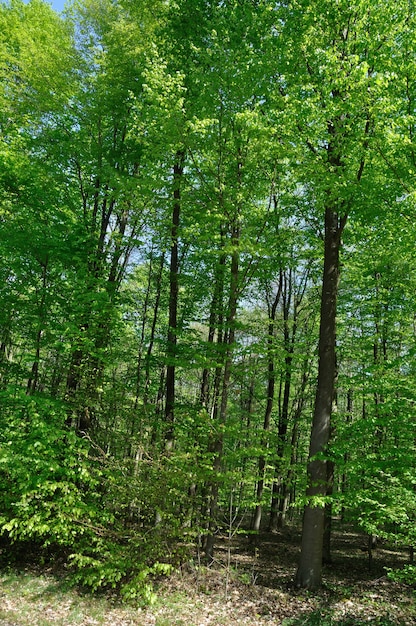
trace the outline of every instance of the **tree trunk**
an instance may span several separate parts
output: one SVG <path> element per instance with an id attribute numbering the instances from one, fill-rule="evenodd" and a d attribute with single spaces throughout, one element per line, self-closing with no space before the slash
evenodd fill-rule
<path id="1" fill-rule="evenodd" d="M 220 255 L 219 263 L 215 269 L 214 280 L 214 289 L 210 308 L 208 338 L 208 351 L 210 351 L 214 343 L 216 332 L 217 330 L 217 346 L 221 345 L 222 339 L 222 333 L 221 328 L 223 321 L 223 314 L 224 273 L 226 261 L 226 254 L 222 251 Z M 209 412 L 211 398 L 210 379 L 210 367 L 206 366 L 203 371 L 200 392 L 200 404 Z M 215 392 L 216 385 L 214 385 L 214 399 L 219 396 Z M 221 232 L 221 240 L 223 245 L 224 234 Z"/>
<path id="2" fill-rule="evenodd" d="M 40 289 L 39 316 L 38 327 L 36 335 L 36 339 L 35 356 L 29 378 L 27 383 L 27 387 L 26 391 L 27 395 L 31 395 L 38 389 L 39 379 L 39 368 L 42 336 L 45 324 L 46 310 L 47 279 L 47 260 L 43 263 L 41 263 L 42 271 L 42 281 Z"/>
<path id="3" fill-rule="evenodd" d="M 326 461 L 320 457 L 325 451 L 330 435 L 332 405 L 334 396 L 336 368 L 335 350 L 336 330 L 336 308 L 339 278 L 339 255 L 342 231 L 346 221 L 346 215 L 340 220 L 337 212 L 331 207 L 327 205 L 325 212 L 324 268 L 321 300 L 318 378 L 309 453 L 307 498 L 308 502 L 305 508 L 303 521 L 301 554 L 295 581 L 296 586 L 311 589 L 320 587 L 322 580 L 322 566 L 324 523 L 325 510 L 322 501 L 327 491 L 327 470 Z"/>
<path id="4" fill-rule="evenodd" d="M 175 157 L 175 161 L 173 171 L 173 195 L 174 199 L 173 206 L 171 232 L 170 280 L 169 305 L 169 324 L 167 342 L 166 394 L 165 399 L 165 422 L 166 426 L 165 439 L 165 447 L 168 452 L 173 447 L 174 433 L 175 377 L 176 367 L 175 360 L 176 356 L 177 334 L 178 290 L 178 231 L 180 219 L 181 197 L 181 180 L 183 173 L 185 155 L 184 150 L 178 150 Z"/>
<path id="5" fill-rule="evenodd" d="M 276 381 L 274 351 L 275 329 L 276 310 L 280 299 L 282 288 L 282 270 L 280 274 L 279 286 L 274 300 L 271 307 L 269 305 L 269 318 L 267 343 L 268 361 L 268 372 L 267 399 L 263 427 L 263 432 L 266 433 L 270 430 L 270 424 L 274 402 L 275 390 L 275 379 Z M 256 507 L 253 518 L 252 525 L 252 530 L 256 532 L 260 530 L 262 515 L 262 506 L 261 501 L 263 496 L 264 482 L 264 476 L 266 460 L 263 454 L 259 459 L 258 464 L 258 479 L 256 489 Z M 265 441 L 261 447 L 265 447 Z"/>
<path id="6" fill-rule="evenodd" d="M 233 250 L 231 261 L 230 287 L 226 325 L 227 327 L 224 339 L 226 351 L 222 382 L 218 421 L 219 427 L 211 449 L 214 453 L 214 460 L 213 465 L 214 477 L 209 487 L 208 512 L 209 516 L 208 523 L 208 530 L 205 543 L 205 557 L 210 564 L 213 560 L 215 533 L 217 526 L 217 507 L 220 483 L 218 477 L 221 471 L 223 448 L 223 437 L 227 414 L 228 394 L 231 375 L 232 360 L 235 337 L 235 326 L 239 291 L 238 290 L 239 268 L 239 252 L 238 248 L 240 239 L 239 222 L 232 227 L 231 240 Z"/>
<path id="7" fill-rule="evenodd" d="M 324 529 L 323 542 L 323 562 L 328 564 L 332 562 L 331 547 L 332 519 L 332 501 L 325 503 Z M 335 463 L 331 460 L 327 460 L 327 495 L 332 497 L 334 479 Z"/>
<path id="8" fill-rule="evenodd" d="M 283 343 L 285 351 L 285 358 L 280 387 L 277 457 L 275 471 L 275 475 L 272 487 L 272 496 L 269 526 L 269 531 L 274 531 L 283 526 L 285 513 L 287 507 L 289 490 L 285 484 L 286 477 L 283 476 L 282 465 L 286 443 L 287 445 L 290 407 L 290 401 L 292 386 L 292 370 L 295 346 L 295 342 L 298 326 L 298 312 L 304 296 L 310 270 L 307 267 L 296 293 L 295 291 L 294 274 L 290 268 L 285 275 L 283 295 Z M 291 307 L 293 307 L 293 316 L 291 328 L 289 324 Z"/>
<path id="9" fill-rule="evenodd" d="M 145 357 L 145 382 L 143 400 L 144 405 L 146 410 L 149 396 L 149 390 L 151 382 L 151 359 L 153 347 L 155 342 L 156 328 L 158 317 L 162 288 L 162 279 L 165 260 L 165 254 L 162 252 L 160 259 L 160 264 L 156 278 L 156 296 L 153 308 L 153 312 L 150 335 Z"/>

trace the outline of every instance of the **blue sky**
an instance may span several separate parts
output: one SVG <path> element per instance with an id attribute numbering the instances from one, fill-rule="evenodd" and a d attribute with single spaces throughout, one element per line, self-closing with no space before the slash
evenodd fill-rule
<path id="1" fill-rule="evenodd" d="M 65 0 L 49 0 L 47 1 L 51 4 L 55 11 L 59 12 L 62 11 L 65 3 Z"/>
<path id="2" fill-rule="evenodd" d="M 55 11 L 60 12 L 63 10 L 66 0 L 46 0 L 52 7 Z M 30 1 L 28 0 L 24 0 L 26 3 Z"/>

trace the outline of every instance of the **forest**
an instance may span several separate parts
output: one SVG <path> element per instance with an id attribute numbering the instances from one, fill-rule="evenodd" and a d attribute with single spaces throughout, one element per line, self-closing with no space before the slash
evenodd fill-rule
<path id="1" fill-rule="evenodd" d="M 265 534 L 296 524 L 301 528 L 295 588 L 315 591 L 323 585 L 322 564 L 331 561 L 331 522 L 341 520 L 368 537 L 369 555 L 375 537 L 407 551 L 407 564 L 388 573 L 392 579 L 415 585 L 416 505 L 416 288 L 414 230 L 416 215 L 416 8 L 409 0 L 71 0 L 60 15 L 45 0 L 0 0 L 0 544 L 2 561 L 20 550 L 63 560 L 76 582 L 93 591 L 115 588 L 124 599 L 152 598 L 154 581 L 192 558 L 209 565 L 215 561 L 221 534 L 243 535 L 255 548 Z"/>

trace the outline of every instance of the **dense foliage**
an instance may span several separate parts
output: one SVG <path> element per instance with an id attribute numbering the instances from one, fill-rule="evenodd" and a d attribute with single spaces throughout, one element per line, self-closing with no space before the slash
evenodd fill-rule
<path id="1" fill-rule="evenodd" d="M 0 527 L 4 542 L 27 542 L 65 555 L 79 581 L 93 588 L 118 585 L 126 597 L 152 597 L 151 577 L 167 572 L 192 549 L 212 561 L 217 530 L 276 528 L 306 505 L 340 513 L 368 532 L 413 548 L 416 541 L 415 370 L 414 185 L 415 161 L 416 31 L 413 7 L 409 2 L 269 0 L 214 1 L 74 0 L 60 17 L 42 0 L 11 0 L 0 4 L 0 502 Z M 331 439 L 313 458 L 328 475 L 322 490 L 310 490 L 309 442 L 317 382 L 323 371 L 318 342 L 322 342 L 322 276 L 330 216 L 335 217 L 341 254 Z"/>

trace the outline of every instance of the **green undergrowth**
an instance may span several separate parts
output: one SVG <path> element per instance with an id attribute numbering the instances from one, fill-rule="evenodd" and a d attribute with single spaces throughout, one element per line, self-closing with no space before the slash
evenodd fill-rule
<path id="1" fill-rule="evenodd" d="M 65 426 L 67 406 L 40 396 L 33 398 L 17 393 L 13 396 L 0 392 L 1 411 L 0 418 L 0 523 L 1 559 L 4 564 L 14 564 L 21 553 L 32 552 L 32 562 L 48 561 L 50 555 L 59 555 L 74 583 L 93 592 L 113 590 L 126 600 L 151 605 L 155 600 L 154 581 L 170 573 L 173 566 L 180 561 L 191 537 L 186 523 L 190 508 L 184 483 L 188 468 L 183 458 L 150 457 L 137 468 L 128 458 L 123 463 L 105 453 L 87 436 L 78 436 Z M 178 514 L 175 507 L 179 507 L 183 514 Z"/>

